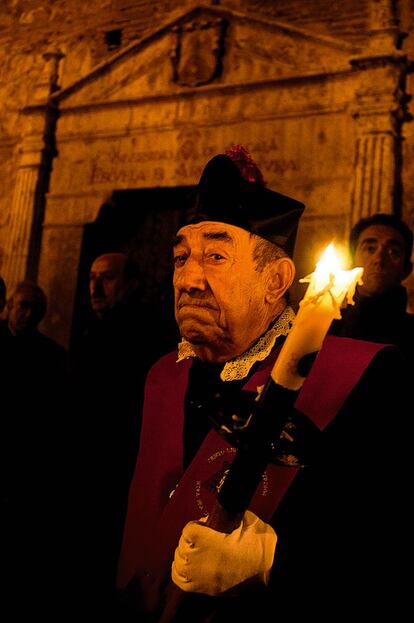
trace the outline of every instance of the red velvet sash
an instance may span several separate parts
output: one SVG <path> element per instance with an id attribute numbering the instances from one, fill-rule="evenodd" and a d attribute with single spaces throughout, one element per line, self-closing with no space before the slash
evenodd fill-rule
<path id="1" fill-rule="evenodd" d="M 184 419 L 183 407 L 190 363 L 188 359 L 176 365 L 176 353 L 170 353 L 161 359 L 151 370 L 146 383 L 144 415 L 139 456 L 130 490 L 128 511 L 118 571 L 118 587 L 123 588 L 135 577 L 146 596 L 149 608 L 157 601 L 160 585 L 170 573 L 170 567 L 183 526 L 189 521 L 208 513 L 215 499 L 216 486 L 234 456 L 235 450 L 214 431 L 210 432 L 186 472 L 182 474 L 182 438 Z M 328 336 L 297 399 L 295 407 L 313 420 L 322 431 L 334 417 L 374 356 L 384 345 Z M 261 518 L 268 521 L 297 473 L 297 469 L 271 465 L 267 469 L 250 507 Z M 273 364 L 271 360 L 250 378 L 243 389 L 253 391 L 266 382 Z"/>

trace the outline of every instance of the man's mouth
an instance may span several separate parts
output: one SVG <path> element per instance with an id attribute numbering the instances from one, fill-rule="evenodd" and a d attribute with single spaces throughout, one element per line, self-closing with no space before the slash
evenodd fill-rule
<path id="1" fill-rule="evenodd" d="M 178 304 L 178 308 L 179 310 L 183 308 L 184 307 L 192 307 L 210 309 L 215 310 L 216 308 L 211 304 L 205 301 L 189 300 L 191 301 L 180 301 Z"/>
<path id="2" fill-rule="evenodd" d="M 372 271 L 366 274 L 367 277 L 373 277 L 377 278 L 380 277 L 384 277 L 385 275 L 384 271 Z"/>

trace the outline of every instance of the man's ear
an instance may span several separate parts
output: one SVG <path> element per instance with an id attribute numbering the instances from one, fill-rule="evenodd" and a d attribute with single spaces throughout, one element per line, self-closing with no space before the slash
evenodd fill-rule
<path id="1" fill-rule="evenodd" d="M 266 294 L 265 298 L 268 303 L 273 304 L 282 299 L 286 292 L 293 282 L 295 275 L 295 266 L 291 258 L 287 257 L 283 257 L 272 262 L 268 265 L 269 275 Z"/>

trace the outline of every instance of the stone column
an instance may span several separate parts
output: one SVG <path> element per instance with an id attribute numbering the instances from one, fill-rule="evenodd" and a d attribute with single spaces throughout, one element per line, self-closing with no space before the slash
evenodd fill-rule
<path id="1" fill-rule="evenodd" d="M 50 52 L 44 55 L 45 65 L 41 79 L 34 89 L 34 103 L 21 111 L 22 139 L 18 149 L 20 158 L 16 178 L 16 183 L 11 207 L 4 266 L 2 271 L 10 293 L 19 281 L 27 277 L 36 281 L 41 240 L 41 229 L 44 211 L 45 195 L 47 191 L 52 160 L 54 156 L 54 136 L 57 113 L 56 105 L 48 99 L 57 86 L 57 73 L 59 60 L 63 55 L 59 52 Z"/>
<path id="2" fill-rule="evenodd" d="M 408 68 L 407 58 L 398 47 L 401 36 L 395 16 L 393 0 L 371 0 L 369 43 L 366 53 L 351 60 L 351 64 L 360 72 L 359 88 L 356 90 L 354 106 L 352 113 L 357 125 L 356 134 L 353 186 L 351 196 L 351 226 L 359 219 L 377 212 L 398 213 L 400 208 L 400 144 L 402 123 L 410 119 L 406 106 L 408 99 L 405 92 L 405 80 Z"/>

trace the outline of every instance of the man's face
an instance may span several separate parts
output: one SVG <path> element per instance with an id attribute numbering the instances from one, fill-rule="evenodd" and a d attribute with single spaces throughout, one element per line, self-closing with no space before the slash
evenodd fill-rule
<path id="1" fill-rule="evenodd" d="M 247 350 L 252 344 L 267 328 L 272 319 L 270 306 L 266 302 L 266 268 L 261 272 L 256 271 L 256 263 L 253 258 L 254 239 L 246 230 L 227 224 L 207 221 L 198 224 L 185 226 L 178 233 L 174 251 L 174 270 L 175 316 L 182 336 L 192 344 L 201 358 L 213 361 L 225 361 Z"/>
<path id="2" fill-rule="evenodd" d="M 380 224 L 370 226 L 363 230 L 359 237 L 355 253 L 355 265 L 364 267 L 363 284 L 360 288 L 362 294 L 370 296 L 384 293 L 398 286 L 407 275 L 404 239 L 400 232 L 392 227 Z"/>
<path id="3" fill-rule="evenodd" d="M 9 304 L 8 315 L 8 325 L 12 333 L 16 335 L 25 332 L 34 330 L 40 321 L 39 308 L 39 303 L 34 294 L 29 290 L 20 290 L 15 293 Z"/>
<path id="4" fill-rule="evenodd" d="M 124 275 L 125 261 L 125 256 L 120 253 L 111 253 L 96 258 L 91 267 L 89 279 L 89 287 L 92 309 L 98 316 L 102 316 L 107 311 L 112 308 L 121 300 L 125 293 L 126 289 L 126 284 Z"/>

